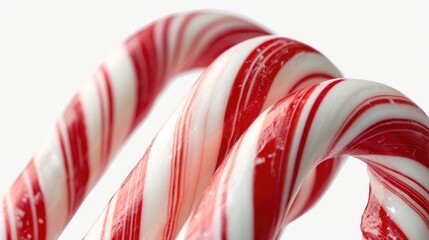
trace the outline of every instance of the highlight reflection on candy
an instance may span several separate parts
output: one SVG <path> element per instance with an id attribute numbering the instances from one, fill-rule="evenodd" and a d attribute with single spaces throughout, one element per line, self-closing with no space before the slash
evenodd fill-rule
<path id="1" fill-rule="evenodd" d="M 3 199 L 0 214 L 0 237 L 10 239 L 20 238 L 49 239 L 57 238 L 105 169 L 111 158 L 133 130 L 146 115 L 156 97 L 170 79 L 179 73 L 194 68 L 203 67 L 207 65 L 222 52 L 232 46 L 246 39 L 267 34 L 266 30 L 250 22 L 233 16 L 211 12 L 191 12 L 169 16 L 157 21 L 138 32 L 126 41 L 124 45 L 110 58 L 98 68 L 91 80 L 73 99 L 57 123 L 43 148 L 33 158 Z"/>
<path id="2" fill-rule="evenodd" d="M 271 36 L 251 39 L 241 43 L 221 55 L 202 75 L 173 115 L 155 138 L 144 156 L 112 199 L 100 218 L 87 236 L 90 239 L 127 237 L 149 239 L 173 239 L 194 208 L 215 170 L 240 136 L 263 110 L 291 92 L 319 81 L 339 77 L 340 73 L 331 62 L 311 47 L 289 39 Z M 322 193 L 333 177 L 338 165 L 332 164 L 320 169 L 314 173 L 323 172 L 327 177 L 321 181 L 317 189 Z M 308 200 L 310 205 L 319 198 L 315 196 Z M 302 212 L 306 209 L 297 209 L 297 212 Z"/>
<path id="3" fill-rule="evenodd" d="M 294 199 L 307 175 L 312 169 L 325 160 L 345 156 L 353 156 L 367 163 L 371 184 L 369 202 L 363 216 L 361 228 L 365 239 L 427 239 L 429 233 L 429 118 L 410 100 L 397 91 L 387 86 L 369 81 L 337 79 L 316 84 L 291 94 L 263 112 L 235 145 L 212 179 L 198 206 L 179 235 L 179 239 L 271 239 L 277 237 L 283 227 L 287 225 L 287 216 Z"/>
<path id="4" fill-rule="evenodd" d="M 3 199 L 0 209 L 0 239 L 53 239 L 57 238 L 128 136 L 144 118 L 158 95 L 170 79 L 186 70 L 208 66 L 176 111 L 154 139 L 142 158 L 119 189 L 85 238 L 93 239 L 276 239 L 286 226 L 311 208 L 325 192 L 340 166 L 343 158 L 353 156 L 367 163 L 371 183 L 368 204 L 363 215 L 361 227 L 364 239 L 429 239 L 429 118 L 413 102 L 396 90 L 384 85 L 363 80 L 343 79 L 336 67 L 325 57 L 309 46 L 291 39 L 268 35 L 268 31 L 246 20 L 221 13 L 196 11 L 169 16 L 155 22 L 130 37 L 116 53 L 99 67 L 86 87 L 75 96 L 56 124 L 44 147 L 37 153 Z"/>

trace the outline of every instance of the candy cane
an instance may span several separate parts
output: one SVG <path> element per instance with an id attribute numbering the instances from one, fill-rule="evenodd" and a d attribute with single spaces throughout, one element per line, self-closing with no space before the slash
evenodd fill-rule
<path id="1" fill-rule="evenodd" d="M 340 76 L 336 67 L 327 59 L 311 47 L 290 39 L 271 36 L 252 39 L 239 44 L 226 52 L 220 57 L 205 71 L 174 114 L 156 136 L 148 150 L 115 195 L 87 236 L 88 239 L 117 239 L 122 238 L 139 239 L 171 239 L 175 237 L 203 192 L 215 170 L 238 138 L 264 109 L 291 92 L 313 83 Z M 324 170 L 330 173 L 336 170 L 336 165 L 329 165 Z M 330 182 L 330 174 L 323 182 Z"/>
<path id="2" fill-rule="evenodd" d="M 272 106 L 260 115 L 237 142 L 211 181 L 196 209 L 180 233 L 178 239 L 272 239 L 278 237 L 281 229 L 289 223 L 288 216 L 293 201 L 303 182 L 310 171 L 325 160 L 345 156 L 353 156 L 367 163 L 371 189 L 368 204 L 363 215 L 361 227 L 364 239 L 429 239 L 429 117 L 410 100 L 397 91 L 387 86 L 369 81 L 337 79 L 316 84 L 295 92 Z"/>
<path id="3" fill-rule="evenodd" d="M 246 39 L 267 34 L 265 30 L 243 19 L 218 13 L 204 12 L 192 12 L 167 17 L 150 25 L 127 40 L 125 44 L 105 63 L 100 66 L 87 86 L 75 96 L 72 101 L 56 124 L 45 145 L 34 157 L 4 197 L 0 209 L 0 238 L 13 239 L 29 238 L 36 239 L 54 239 L 60 234 L 87 194 L 104 171 L 110 160 L 124 141 L 147 113 L 156 97 L 168 81 L 176 74 L 193 68 L 205 66 L 226 49 Z"/>

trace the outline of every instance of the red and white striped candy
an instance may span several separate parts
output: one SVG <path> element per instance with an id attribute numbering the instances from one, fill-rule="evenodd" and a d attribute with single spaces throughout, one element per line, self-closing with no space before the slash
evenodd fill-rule
<path id="1" fill-rule="evenodd" d="M 180 232 L 178 239 L 270 239 L 277 238 L 283 227 L 289 223 L 288 216 L 294 199 L 308 175 L 314 168 L 327 159 L 336 159 L 342 156 L 353 156 L 367 163 L 371 182 L 371 190 L 367 207 L 363 215 L 361 227 L 364 239 L 429 239 L 429 117 L 410 100 L 397 91 L 387 86 L 369 81 L 338 79 L 315 84 L 293 93 L 272 106 L 259 116 L 238 141 L 212 179 L 196 209 Z"/>
<path id="2" fill-rule="evenodd" d="M 311 47 L 293 40 L 272 36 L 253 38 L 239 44 L 221 55 L 202 75 L 173 115 L 157 135 L 141 160 L 133 170 L 86 237 L 90 239 L 118 239 L 122 238 L 139 239 L 173 239 L 195 206 L 217 167 L 241 135 L 263 110 L 291 92 L 311 84 L 340 76 L 336 67 L 327 59 Z M 338 166 L 330 165 L 322 170 L 327 176 L 323 181 L 329 183 Z"/>
<path id="3" fill-rule="evenodd" d="M 193 12 L 167 17 L 150 25 L 134 35 L 107 61 L 98 69 L 87 86 L 76 95 L 57 123 L 43 148 L 38 152 L 4 197 L 0 209 L 0 239 L 55 239 L 61 232 L 105 169 L 112 157 L 124 141 L 144 117 L 158 94 L 169 80 L 176 74 L 193 68 L 206 66 L 223 51 L 241 41 L 257 36 L 266 35 L 267 31 L 245 20 L 232 16 L 208 12 Z"/>

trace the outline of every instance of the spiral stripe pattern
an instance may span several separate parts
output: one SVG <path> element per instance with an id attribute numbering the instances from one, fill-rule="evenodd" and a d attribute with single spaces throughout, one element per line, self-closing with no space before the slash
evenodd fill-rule
<path id="1" fill-rule="evenodd" d="M 156 97 L 169 80 L 179 73 L 187 70 L 206 66 L 223 51 L 246 39 L 268 34 L 266 30 L 246 20 L 225 14 L 210 12 L 190 12 L 166 17 L 151 24 L 132 36 L 104 63 L 96 71 L 89 82 L 72 100 L 56 124 L 43 147 L 37 152 L 29 165 L 18 178 L 3 199 L 0 214 L 0 218 L 5 224 L 0 225 L 0 237 L 8 239 L 52 239 L 57 238 L 108 165 L 113 156 L 125 140 L 146 115 Z"/>
<path id="2" fill-rule="evenodd" d="M 410 100 L 397 91 L 387 86 L 369 81 L 336 79 L 315 84 L 292 93 L 269 108 L 259 116 L 239 140 L 212 179 L 199 204 L 182 230 L 179 239 L 275 239 L 288 222 L 287 217 L 294 199 L 308 174 L 319 164 L 328 159 L 337 159 L 343 156 L 353 156 L 367 163 L 371 181 L 369 202 L 363 215 L 361 228 L 365 239 L 426 239 L 429 235 L 428 181 L 429 171 L 429 117 Z"/>

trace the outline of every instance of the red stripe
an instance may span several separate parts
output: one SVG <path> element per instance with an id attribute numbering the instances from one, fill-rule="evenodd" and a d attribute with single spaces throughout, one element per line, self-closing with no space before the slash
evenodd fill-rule
<path id="1" fill-rule="evenodd" d="M 302 207 L 299 212 L 298 212 L 293 216 L 284 215 L 284 219 L 282 223 L 290 222 L 297 218 L 309 210 L 313 205 L 317 203 L 335 176 L 334 174 L 339 167 L 338 159 L 327 159 L 318 165 L 314 170 L 316 173 L 313 186 L 311 190 L 310 196 L 306 199 L 306 203 Z M 331 88 L 342 80 L 338 80 L 333 82 L 321 93 L 313 106 L 311 111 L 302 136 L 300 144 L 301 152 L 298 151 L 297 159 L 302 159 L 301 158 L 306 139 L 303 143 L 303 138 L 307 138 L 308 132 L 310 130 L 312 121 L 313 121 L 318 108 L 320 107 L 321 102 Z M 297 173 L 299 169 L 300 161 L 299 162 L 295 162 L 294 175 L 296 175 L 292 177 L 292 182 L 291 186 L 294 187 Z M 314 75 L 308 75 L 308 77 L 302 79 L 309 79 L 313 77 L 317 77 L 320 75 Z M 291 208 L 293 207 L 294 203 L 292 203 Z M 301 84 L 304 83 L 300 80 Z M 328 78 L 328 75 L 324 76 Z M 290 191 L 294 191 L 291 188 Z M 289 198 L 292 196 L 289 194 Z"/>
<path id="2" fill-rule="evenodd" d="M 383 239 L 380 237 L 389 237 L 389 239 L 408 239 L 402 231 L 396 224 L 389 216 L 383 208 L 376 198 L 372 193 L 371 186 L 369 196 L 368 203 L 364 212 L 362 216 L 361 224 L 361 228 L 362 232 L 364 238 L 368 240 L 378 240 Z"/>
<path id="3" fill-rule="evenodd" d="M 73 166 L 67 166 L 70 168 L 67 172 L 67 178 L 71 181 L 73 181 L 73 188 L 69 190 L 73 193 L 74 197 L 71 203 L 71 211 L 69 211 L 69 216 L 70 218 L 80 205 L 85 195 L 89 177 L 88 154 L 88 147 L 84 114 L 79 95 L 73 99 L 73 100 L 65 112 L 63 117 L 68 135 L 68 141 L 71 159 Z"/>
<path id="4" fill-rule="evenodd" d="M 163 239 L 169 239 L 176 236 L 178 224 L 182 224 L 183 222 L 178 223 L 180 216 L 180 206 L 183 200 L 183 189 L 182 191 L 183 178 L 186 174 L 185 169 L 183 166 L 187 158 L 186 156 L 186 152 L 188 148 L 187 143 L 189 138 L 190 128 L 189 124 L 192 123 L 192 115 L 194 107 L 193 106 L 200 93 L 201 95 L 201 90 L 202 81 L 198 81 L 194 87 L 194 90 L 188 98 L 183 108 L 185 110 L 181 115 L 176 125 L 173 142 L 172 165 L 170 173 L 170 187 L 169 185 L 170 192 L 169 196 L 171 196 L 168 200 L 168 209 L 167 222 L 165 225 L 163 232 Z M 198 200 L 195 196 L 196 192 L 194 194 L 193 201 Z"/>
<path id="5" fill-rule="evenodd" d="M 293 173 L 291 183 L 292 188 L 290 189 L 291 193 L 295 187 L 295 184 L 301 163 L 302 157 L 308 136 L 317 112 L 321 104 L 331 89 L 339 83 L 344 80 L 337 80 L 331 82 L 326 86 L 324 88 L 318 96 L 313 105 L 310 111 L 306 121 L 297 151 L 296 160 L 295 158 Z M 288 203 L 293 194 L 290 194 L 289 193 L 287 201 Z M 297 120 L 298 122 L 300 116 L 296 115 L 298 116 Z"/>
<path id="6" fill-rule="evenodd" d="M 149 109 L 161 86 L 157 86 L 159 79 L 157 68 L 158 64 L 158 58 L 156 52 L 156 45 L 154 41 L 154 24 L 152 24 L 126 42 L 126 46 L 129 54 L 132 60 L 136 76 L 136 89 L 137 93 L 136 98 L 136 106 L 134 123 L 131 129 L 134 129 L 146 114 Z"/>
<path id="7" fill-rule="evenodd" d="M 215 218 L 217 213 L 220 214 L 221 233 L 224 239 L 227 234 L 227 215 L 225 207 L 218 207 L 221 206 L 226 206 L 227 196 L 227 191 L 225 190 L 221 192 L 219 188 L 227 186 L 227 180 L 225 176 L 224 182 L 221 182 L 223 174 L 230 174 L 234 165 L 234 162 L 241 142 L 240 140 L 236 143 L 237 147 L 230 152 L 229 161 L 228 162 L 224 161 L 219 168 L 219 171 L 216 172 L 210 180 L 207 188 L 211 191 L 205 191 L 194 211 L 190 214 L 188 227 L 186 230 L 186 234 L 185 239 L 204 239 L 204 237 L 216 235 L 217 229 L 214 229 L 215 224 L 214 223 L 217 219 Z M 221 193 L 220 202 L 217 202 L 215 196 Z"/>
<path id="8" fill-rule="evenodd" d="M 176 125 L 173 144 L 172 163 L 171 161 L 172 166 L 170 172 L 170 184 L 169 188 L 170 190 L 168 205 L 168 213 L 167 222 L 163 232 L 163 239 L 170 239 L 175 237 L 179 213 L 180 206 L 183 199 L 183 192 L 182 187 L 183 181 L 182 177 L 186 174 L 185 172 L 184 163 L 187 159 L 186 152 L 188 149 L 187 143 L 189 138 L 190 128 L 189 124 L 192 122 L 192 117 L 193 105 L 198 94 L 200 83 L 197 83 L 196 90 L 190 95 L 183 108 L 185 111 L 181 115 Z"/>
<path id="9" fill-rule="evenodd" d="M 13 221 L 15 224 L 15 230 L 17 235 L 17 239 L 46 239 L 46 216 L 44 198 L 39 183 L 34 163 L 34 161 L 31 161 L 24 172 L 19 177 L 13 185 L 9 194 L 13 206 L 7 206 L 12 209 L 14 214 L 14 219 L 9 219 L 7 208 L 5 209 L 6 223 L 7 225 L 6 230 L 7 238 L 12 239 L 10 228 L 11 226 L 10 222 Z M 27 186 L 24 174 L 27 174 L 31 186 Z M 35 215 L 33 215 L 33 208 Z M 31 187 L 31 192 L 29 188 L 29 187 Z"/>
<path id="10" fill-rule="evenodd" d="M 199 67 L 203 67 L 209 64 L 223 52 L 246 39 L 248 39 L 259 36 L 271 34 L 265 30 L 253 25 L 246 23 L 249 26 L 243 26 L 239 28 L 234 27 L 229 30 L 224 30 L 219 34 L 215 37 L 211 37 L 210 42 L 207 42 L 204 49 L 199 52 L 200 56 L 194 56 L 194 62 L 190 63 L 189 62 L 189 66 Z M 213 29 L 224 24 L 230 24 L 234 21 L 236 22 L 243 23 L 243 21 L 234 17 L 223 17 L 206 25 L 203 29 L 201 29 L 190 46 L 197 46 L 199 42 L 203 39 L 205 35 L 209 34 Z"/>
<path id="11" fill-rule="evenodd" d="M 267 32 L 261 29 L 257 29 L 249 27 L 248 29 L 244 28 L 240 29 L 234 29 L 223 33 L 223 34 L 216 37 L 211 42 L 207 44 L 207 48 L 205 50 L 201 51 L 201 55 L 198 57 L 199 61 L 195 66 L 197 67 L 201 66 L 205 66 L 209 64 L 216 58 L 221 54 L 233 46 L 245 40 L 264 35 L 268 34 Z"/>
<path id="12" fill-rule="evenodd" d="M 38 180 L 37 173 L 34 163 L 32 160 L 33 164 L 30 163 L 30 165 L 28 169 L 28 173 L 32 187 L 34 196 L 36 201 L 34 202 L 37 216 L 36 219 L 37 219 L 38 235 L 39 239 L 42 239 L 46 238 L 47 221 L 45 208 L 44 197 Z"/>
<path id="13" fill-rule="evenodd" d="M 164 228 L 163 233 L 163 239 L 170 239 L 174 226 L 176 216 L 177 212 L 177 205 L 180 200 L 180 190 L 181 180 L 180 178 L 182 169 L 183 155 L 183 148 L 186 148 L 184 141 L 186 135 L 182 135 L 184 133 L 183 128 L 187 128 L 186 121 L 182 122 L 182 118 L 180 118 L 177 124 L 174 135 L 173 149 L 173 153 L 170 171 L 170 180 L 168 206 L 167 217 L 167 221 Z M 188 110 L 181 116 L 189 114 Z M 185 123 L 185 126 L 180 126 Z"/>
<path id="14" fill-rule="evenodd" d="M 302 117 L 302 111 L 307 102 L 308 98 L 312 95 L 319 85 L 313 85 L 309 88 L 303 91 L 298 91 L 277 103 L 273 106 L 265 119 L 264 125 L 258 139 L 258 155 L 255 163 L 254 182 L 254 193 L 253 197 L 254 209 L 254 237 L 257 239 L 269 239 L 278 236 L 280 227 L 282 223 L 282 217 L 285 216 L 287 209 L 283 209 L 282 202 L 284 193 L 287 193 L 286 206 L 292 205 L 291 199 L 294 188 L 298 170 L 300 165 L 303 149 L 307 136 L 315 115 L 322 101 L 326 95 L 339 81 L 335 81 L 325 86 L 313 105 L 306 122 L 298 149 L 297 155 L 296 159 L 289 159 L 293 140 L 296 134 L 297 125 Z M 289 161 L 294 161 L 293 174 L 289 189 L 285 186 L 286 175 Z"/>
<path id="15" fill-rule="evenodd" d="M 100 162 L 103 166 L 107 158 L 106 153 L 106 146 L 105 141 L 106 143 L 105 130 L 105 125 L 106 125 L 104 101 L 102 91 L 101 84 L 99 78 L 95 75 L 94 77 L 96 86 L 97 94 L 99 102 L 100 116 L 101 114 L 100 121 Z M 64 150 L 62 145 L 63 154 L 64 156 Z"/>
<path id="16" fill-rule="evenodd" d="M 321 198 L 328 187 L 334 178 L 339 167 L 341 159 L 327 159 L 318 165 L 313 171 L 315 171 L 315 178 L 312 182 L 312 188 L 309 196 L 305 199 L 300 198 L 296 197 L 290 209 L 293 209 L 297 207 L 295 204 L 303 204 L 300 202 L 296 202 L 306 200 L 305 204 L 301 206 L 301 208 L 293 216 L 288 212 L 284 217 L 282 224 L 286 224 L 291 222 L 295 220 L 311 209 L 311 207 L 315 205 Z M 301 193 L 302 186 L 300 190 Z"/>
<path id="17" fill-rule="evenodd" d="M 161 75 L 160 79 L 169 79 L 168 72 L 164 70 L 166 69 L 170 69 L 171 68 L 170 63 L 169 55 L 170 47 L 169 49 L 168 39 L 172 38 L 171 37 L 169 31 L 172 20 L 172 18 L 166 18 L 164 22 L 162 37 L 161 42 L 162 40 L 162 62 L 165 64 L 159 64 L 159 71 Z"/>
<path id="18" fill-rule="evenodd" d="M 6 238 L 7 240 L 11 240 L 12 238 L 11 225 L 9 219 L 9 205 L 7 199 L 6 201 L 6 197 L 4 197 L 2 203 L 4 218 L 5 228 Z"/>
<path id="19" fill-rule="evenodd" d="M 123 238 L 135 240 L 136 239 L 140 239 L 140 234 L 141 218 L 143 202 L 143 195 L 145 183 L 145 178 L 148 159 L 151 151 L 152 143 L 146 151 L 144 155 L 122 184 L 117 193 L 117 200 L 114 211 L 112 222 L 113 226 L 106 226 L 107 218 L 107 214 L 106 214 L 102 232 L 104 233 L 106 228 L 110 228 L 111 232 L 110 239 L 118 240 Z"/>
<path id="20" fill-rule="evenodd" d="M 167 75 L 164 71 L 158 72 L 158 68 L 159 60 L 156 53 L 156 45 L 154 42 L 154 23 L 137 34 L 126 42 L 127 49 L 132 59 L 137 79 L 137 103 L 135 115 L 134 128 L 147 112 L 150 105 L 165 82 L 162 76 L 169 76 L 171 71 Z M 205 66 L 211 62 L 223 51 L 235 44 L 251 37 L 267 34 L 265 31 L 255 26 L 249 26 L 245 28 L 237 29 L 222 33 L 214 39 L 216 40 L 215 44 L 209 45 L 201 51 L 202 56 L 197 56 L 192 52 L 182 54 L 187 54 L 193 58 L 185 58 L 183 62 L 177 63 L 179 54 L 178 50 L 181 49 L 181 45 L 183 40 L 183 35 L 191 20 L 198 16 L 197 14 L 188 14 L 180 26 L 179 35 L 177 39 L 175 52 L 171 69 L 178 72 L 193 68 Z M 205 27 L 197 36 L 191 46 L 196 46 L 203 37 L 211 28 Z M 209 24 L 209 26 L 215 26 L 227 21 L 224 19 Z"/>
<path id="21" fill-rule="evenodd" d="M 409 119 L 387 119 L 374 124 L 366 129 L 355 138 L 344 148 L 343 152 L 352 155 L 388 155 L 404 157 L 415 160 L 427 168 L 429 168 L 429 129 L 420 123 Z"/>
<path id="22" fill-rule="evenodd" d="M 399 180 L 386 172 L 380 167 L 376 165 L 370 165 L 371 169 L 375 175 L 379 176 L 379 178 L 383 180 L 379 181 L 388 189 L 403 200 L 406 203 L 418 214 L 425 223 L 429 229 L 429 220 L 427 217 L 429 213 L 429 201 L 417 191 L 408 185 Z M 419 206 L 426 212 L 424 213 L 412 203 L 408 198 L 410 198 Z M 404 194 L 409 197 L 407 198 L 404 195 Z"/>
<path id="23" fill-rule="evenodd" d="M 175 46 L 173 50 L 174 50 L 173 59 L 171 68 L 175 71 L 174 72 L 178 71 L 177 67 L 179 66 L 182 67 L 184 66 L 180 65 L 185 63 L 179 63 L 178 61 L 180 56 L 188 53 L 182 53 L 183 48 L 182 46 L 185 35 L 184 35 L 188 26 L 192 20 L 200 14 L 196 13 L 190 13 L 192 14 L 187 14 L 183 21 L 182 21 L 178 31 L 177 32 L 177 37 Z"/>
<path id="24" fill-rule="evenodd" d="M 429 190 L 421 183 L 419 182 L 407 175 L 405 175 L 401 172 L 389 167 L 373 161 L 365 159 L 366 158 L 358 157 L 362 160 L 371 166 L 379 166 L 379 167 L 387 170 L 396 174 L 400 175 L 405 178 L 409 181 L 413 182 L 416 185 L 428 194 L 429 194 Z"/>
<path id="25" fill-rule="evenodd" d="M 141 120 L 146 113 L 150 105 L 165 82 L 162 76 L 168 76 L 173 73 L 158 72 L 158 61 L 156 51 L 156 45 L 154 42 L 154 28 L 155 24 L 153 24 L 140 32 L 126 43 L 127 48 L 132 60 L 136 75 L 137 95 L 137 104 L 136 108 L 134 126 Z M 175 51 L 171 68 L 174 71 L 180 71 L 196 67 L 207 64 L 220 54 L 219 50 L 220 46 L 231 47 L 224 45 L 235 44 L 256 34 L 253 33 L 245 35 L 240 29 L 235 32 L 228 32 L 234 35 L 233 39 L 226 37 L 228 33 L 221 33 L 225 35 L 218 36 L 221 42 L 217 42 L 216 46 L 208 46 L 204 52 L 204 61 L 200 59 L 194 60 L 198 57 L 194 52 L 182 54 L 188 54 L 193 58 L 184 58 L 182 63 L 177 62 L 179 54 L 178 50 L 181 48 L 185 30 L 197 14 L 190 14 L 184 19 L 179 28 Z M 169 205 L 171 216 L 174 222 L 169 222 L 165 230 L 165 235 L 170 236 L 174 233 L 180 201 L 182 192 L 181 185 L 182 172 L 184 157 L 184 151 L 177 154 L 177 160 L 173 160 L 171 184 L 171 197 Z M 207 28 L 201 31 L 199 37 L 196 37 L 193 46 L 199 42 L 209 29 Z M 187 131 L 186 126 L 180 130 L 180 136 L 184 136 Z M 249 27 L 247 31 L 257 32 L 255 25 L 253 29 Z M 169 33 L 165 28 L 164 34 Z M 212 23 L 217 26 L 220 23 Z M 164 46 L 169 44 L 163 42 Z M 168 37 L 164 35 L 164 40 Z M 168 21 L 172 21 L 173 18 Z"/>
<path id="26" fill-rule="evenodd" d="M 104 239 L 106 228 L 107 228 L 110 229 L 108 228 L 110 227 L 106 226 L 108 218 L 111 208 L 111 203 L 110 205 L 111 199 L 109 203 L 107 206 L 105 217 L 104 217 L 102 226 L 100 239 Z"/>
<path id="27" fill-rule="evenodd" d="M 369 98 L 361 103 L 354 109 L 352 113 L 350 113 L 346 121 L 344 121 L 343 125 L 331 145 L 331 146 L 335 146 L 341 138 L 348 130 L 362 115 L 375 106 L 385 104 L 389 104 L 393 103 L 401 105 L 406 105 L 418 108 L 414 103 L 404 97 L 393 95 L 378 95 Z"/>
<path id="28" fill-rule="evenodd" d="M 257 149 L 258 154 L 256 159 L 254 171 L 253 203 L 254 235 L 254 239 L 271 239 L 277 235 L 280 217 L 285 214 L 285 209 L 282 209 L 281 203 L 285 187 L 286 174 L 288 170 L 288 156 L 290 155 L 292 139 L 295 133 L 297 121 L 295 120 L 300 114 L 302 106 L 310 93 L 314 91 L 315 87 L 313 86 L 306 91 L 300 91 L 296 92 L 273 105 L 266 117 L 261 131 L 258 138 Z M 290 106 L 297 104 L 294 108 Z"/>
<path id="29" fill-rule="evenodd" d="M 231 152 L 231 153 L 228 159 L 228 162 L 224 161 L 222 168 L 224 170 L 218 170 L 219 174 L 218 173 L 219 183 L 223 175 L 225 175 L 223 184 L 217 184 L 216 193 L 220 194 L 221 198 L 220 203 L 216 204 L 216 202 L 211 204 L 216 208 L 212 212 L 212 216 L 213 216 L 211 220 L 214 221 L 214 217 L 215 211 L 220 211 L 221 221 L 221 239 L 224 240 L 228 239 L 228 219 L 227 215 L 228 197 L 228 188 L 232 173 L 235 166 L 238 152 L 242 143 L 243 138 L 240 138 L 237 142 L 235 146 L 235 151 Z M 224 188 L 223 191 L 218 190 L 221 188 Z M 210 224 L 213 226 L 213 223 Z M 224 174 L 220 174 L 221 172 Z M 210 235 L 213 236 L 215 235 Z"/>
<path id="30" fill-rule="evenodd" d="M 56 129 L 58 136 L 58 137 L 60 144 L 63 161 L 64 166 L 66 175 L 67 199 L 67 212 L 70 213 L 72 212 L 71 208 L 73 200 L 72 199 L 72 195 L 73 193 L 71 185 L 73 180 L 70 176 L 69 178 L 70 172 L 69 162 L 65 146 L 64 137 L 60 126 L 58 122 L 56 125 Z"/>
<path id="31" fill-rule="evenodd" d="M 228 101 L 225 113 L 222 140 L 218 157 L 217 166 L 219 165 L 234 143 L 258 116 L 262 109 L 267 95 L 273 81 L 279 70 L 295 55 L 302 52 L 315 52 L 315 50 L 306 45 L 283 38 L 278 38 L 267 41 L 263 43 L 252 51 L 242 65 L 234 81 Z M 248 96 L 251 104 L 245 105 L 245 100 Z M 247 90 L 253 80 L 254 89 Z M 265 67 L 261 69 L 261 64 L 264 64 Z"/>
<path id="32" fill-rule="evenodd" d="M 114 117 L 113 119 L 114 113 L 114 98 L 112 90 L 111 82 L 107 69 L 105 65 L 101 65 L 100 70 L 102 74 L 105 84 L 107 94 L 108 118 L 107 127 L 108 127 L 107 131 L 107 135 L 105 152 L 106 158 L 105 157 L 106 165 L 110 158 L 112 139 L 112 135 L 114 123 Z"/>
<path id="33" fill-rule="evenodd" d="M 290 92 L 292 92 L 310 85 L 310 84 L 314 83 L 314 81 L 310 81 L 318 78 L 320 78 L 326 80 L 337 78 L 332 75 L 324 73 L 312 73 L 303 77 L 295 83 L 293 87 L 291 88 Z"/>

